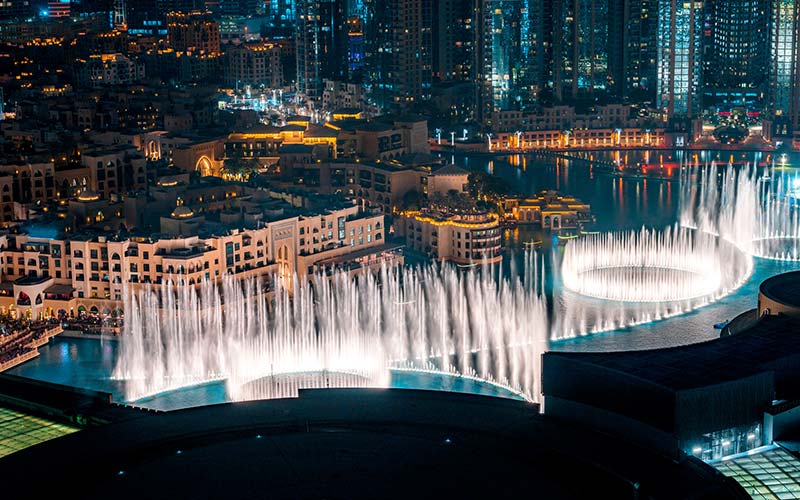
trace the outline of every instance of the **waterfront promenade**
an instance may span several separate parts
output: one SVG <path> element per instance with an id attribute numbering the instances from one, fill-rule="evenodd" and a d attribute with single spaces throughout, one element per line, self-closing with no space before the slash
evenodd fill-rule
<path id="1" fill-rule="evenodd" d="M 40 354 L 38 348 L 46 344 L 50 339 L 63 331 L 61 323 L 48 321 L 37 323 L 11 322 L 3 325 L 4 331 L 0 332 L 0 373 L 36 357 Z"/>

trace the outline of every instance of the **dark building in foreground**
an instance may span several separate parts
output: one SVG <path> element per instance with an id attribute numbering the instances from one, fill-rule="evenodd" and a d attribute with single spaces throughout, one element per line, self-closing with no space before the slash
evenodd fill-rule
<path id="1" fill-rule="evenodd" d="M 0 459 L 0 478 L 24 477 L 45 462 L 59 464 L 49 469 L 47 481 L 2 481 L 7 498 L 40 498 L 56 486 L 59 498 L 107 498 L 111 491 L 117 499 L 196 498 L 351 498 L 563 498 L 748 499 L 742 487 L 691 456 L 676 461 L 601 434 L 541 416 L 536 405 L 506 399 L 435 391 L 326 389 L 301 392 L 299 398 L 219 405 L 151 415 L 103 427 L 83 430 Z"/>
<path id="2" fill-rule="evenodd" d="M 656 350 L 596 353 L 548 352 L 543 357 L 543 384 L 545 414 L 583 422 L 587 425 L 635 436 L 671 453 L 685 452 L 707 460 L 750 450 L 772 442 L 779 437 L 773 423 L 782 420 L 780 415 L 796 408 L 800 395 L 800 315 L 791 315 L 775 304 L 794 304 L 794 310 L 800 311 L 797 294 L 800 272 L 765 280 L 759 300 L 762 316 L 751 310 L 732 321 L 726 332 L 732 334 L 719 339 L 697 344 Z"/>

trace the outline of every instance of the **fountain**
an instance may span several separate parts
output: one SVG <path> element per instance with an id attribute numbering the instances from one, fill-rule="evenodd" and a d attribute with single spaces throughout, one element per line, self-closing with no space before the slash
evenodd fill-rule
<path id="1" fill-rule="evenodd" d="M 715 301 L 741 286 L 749 277 L 753 268 L 752 259 L 736 246 L 711 234 L 676 227 L 660 230 L 651 230 L 643 228 L 639 231 L 590 235 L 567 244 L 560 265 L 562 290 L 559 313 L 553 331 L 553 339 L 567 338 L 642 324 L 687 312 Z"/>
<path id="2" fill-rule="evenodd" d="M 588 236 L 567 246 L 562 263 L 562 280 L 565 287 L 580 294 L 602 299 L 629 302 L 650 302 L 703 301 L 712 300 L 738 286 L 749 273 L 747 259 L 731 245 L 720 243 L 712 235 L 674 228 L 658 231 L 642 228 L 640 232 L 608 233 Z"/>
<path id="3" fill-rule="evenodd" d="M 239 400 L 292 396 L 302 387 L 388 387 L 391 370 L 421 370 L 474 378 L 503 386 L 530 400 L 539 399 L 538 366 L 547 341 L 547 315 L 538 280 L 539 260 L 530 252 L 521 276 L 502 277 L 491 267 L 461 273 L 449 265 L 429 265 L 405 269 L 383 268 L 377 275 L 366 272 L 353 276 L 340 272 L 331 277 L 317 276 L 309 283 L 295 278 L 291 289 L 281 286 L 269 293 L 260 280 L 226 277 L 218 284 L 208 282 L 196 287 L 176 286 L 172 280 L 162 285 L 149 285 L 125 291 L 126 320 L 114 377 L 125 381 L 125 396 L 128 401 L 209 381 L 225 380 L 230 399 Z"/>
<path id="4" fill-rule="evenodd" d="M 733 243 L 749 254 L 761 258 L 786 261 L 800 261 L 800 210 L 797 199 L 800 180 L 797 176 L 788 174 L 785 170 L 773 167 L 761 170 L 754 166 L 739 168 L 729 165 L 722 168 L 714 163 L 704 166 L 683 167 L 681 178 L 681 205 L 680 222 L 682 226 L 695 228 L 717 235 Z"/>

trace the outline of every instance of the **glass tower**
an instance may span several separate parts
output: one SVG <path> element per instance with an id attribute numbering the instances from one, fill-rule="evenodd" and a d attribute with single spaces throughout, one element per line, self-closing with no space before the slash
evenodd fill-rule
<path id="1" fill-rule="evenodd" d="M 675 116 L 694 117 L 700 109 L 699 92 L 702 83 L 701 44 L 703 1 L 660 0 L 659 10 L 657 65 L 657 106 L 665 112 L 670 119 Z"/>
<path id="2" fill-rule="evenodd" d="M 609 0 L 556 0 L 554 11 L 554 91 L 559 98 L 572 97 L 607 90 L 608 84 Z"/>
<path id="3" fill-rule="evenodd" d="M 798 59 L 800 55 L 800 0 L 774 0 L 771 8 L 770 27 L 769 105 L 774 124 L 776 133 L 780 135 L 787 135 L 798 128 L 798 114 L 800 95 L 800 75 L 798 69 Z"/>

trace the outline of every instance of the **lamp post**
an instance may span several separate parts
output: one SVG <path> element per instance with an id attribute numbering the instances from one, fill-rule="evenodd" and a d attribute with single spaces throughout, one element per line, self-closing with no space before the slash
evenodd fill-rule
<path id="1" fill-rule="evenodd" d="M 437 138 L 437 144 L 440 145 L 441 145 L 441 136 L 442 130 L 441 128 L 437 128 L 435 131 Z"/>
<path id="2" fill-rule="evenodd" d="M 516 143 L 517 149 L 522 149 L 521 137 L 522 133 L 522 132 L 518 130 L 515 132 L 516 138 Z"/>
<path id="3" fill-rule="evenodd" d="M 491 141 L 492 135 L 489 131 L 485 134 L 487 135 L 488 143 L 488 151 L 492 152 L 491 151 L 492 149 L 492 143 Z"/>
<path id="4" fill-rule="evenodd" d="M 455 147 L 455 132 L 451 132 L 451 146 Z"/>

